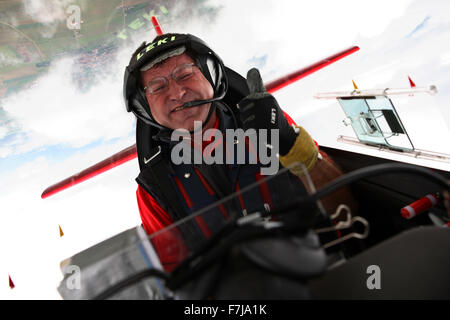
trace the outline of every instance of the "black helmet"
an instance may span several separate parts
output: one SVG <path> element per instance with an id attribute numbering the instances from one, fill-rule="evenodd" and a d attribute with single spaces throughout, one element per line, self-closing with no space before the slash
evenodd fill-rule
<path id="1" fill-rule="evenodd" d="M 223 99 L 228 89 L 228 81 L 224 65 L 222 61 L 201 39 L 189 34 L 168 33 L 158 36 L 149 44 L 145 42 L 134 52 L 128 65 L 125 70 L 123 92 L 127 111 L 133 113 L 139 119 L 145 123 L 161 129 L 166 128 L 159 124 L 153 119 L 141 82 L 140 69 L 148 63 L 168 51 L 184 46 L 187 54 L 192 57 L 204 76 L 212 85 L 214 92 L 213 98 L 208 100 L 199 100 L 186 103 L 183 106 L 191 107 Z M 211 106 L 208 119 L 212 113 L 213 109 Z"/>

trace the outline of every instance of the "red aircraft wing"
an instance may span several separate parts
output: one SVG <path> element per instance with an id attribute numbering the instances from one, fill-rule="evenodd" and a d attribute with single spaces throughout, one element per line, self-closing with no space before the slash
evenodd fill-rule
<path id="1" fill-rule="evenodd" d="M 98 163 L 78 173 L 55 184 L 49 187 L 42 193 L 41 197 L 43 199 L 84 181 L 113 168 L 137 157 L 136 144 L 126 148 Z M 311 74 L 347 56 L 359 50 L 359 47 L 354 46 L 330 56 L 311 65 L 279 78 L 266 84 L 265 86 L 268 92 L 272 93 L 286 86 Z"/>
<path id="2" fill-rule="evenodd" d="M 266 89 L 270 94 L 301 79 L 329 65 L 355 52 L 359 50 L 359 46 L 354 46 L 347 49 L 337 53 L 315 63 L 284 76 L 272 81 L 265 85 Z"/>

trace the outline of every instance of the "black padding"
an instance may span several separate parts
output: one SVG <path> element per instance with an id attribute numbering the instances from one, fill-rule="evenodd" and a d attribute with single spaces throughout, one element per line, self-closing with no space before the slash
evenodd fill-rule
<path id="1" fill-rule="evenodd" d="M 235 110 L 235 108 L 239 101 L 249 94 L 249 90 L 246 79 L 238 73 L 227 67 L 225 67 L 228 79 L 228 90 L 226 95 L 223 101 Z"/>
<path id="2" fill-rule="evenodd" d="M 395 114 L 393 110 L 391 110 L 383 109 L 382 112 L 391 130 L 391 132 L 396 133 L 405 134 L 404 130 L 403 129 L 399 120 Z"/>
<path id="3" fill-rule="evenodd" d="M 343 264 L 329 271 L 322 277 L 310 283 L 313 298 L 318 299 L 450 299 L 450 229 L 437 227 L 419 227 L 402 233 L 384 242 L 379 244 L 352 258 Z M 373 274 L 367 272 L 367 268 L 372 265 L 380 266 L 380 289 L 368 289 L 367 280 Z"/>

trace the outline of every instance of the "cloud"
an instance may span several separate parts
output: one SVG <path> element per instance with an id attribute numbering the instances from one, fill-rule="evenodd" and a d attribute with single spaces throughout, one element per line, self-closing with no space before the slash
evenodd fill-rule
<path id="1" fill-rule="evenodd" d="M 78 153 L 62 162 L 56 163 L 45 157 L 39 157 L 22 165 L 15 170 L 3 175 L 0 187 L 0 200 L 2 204 L 2 211 L 0 227 L 0 240 L 2 244 L 2 264 L 0 264 L 0 274 L 11 274 L 17 288 L 11 291 L 7 286 L 0 287 L 0 297 L 19 299 L 59 299 L 56 288 L 62 278 L 59 262 L 82 250 L 108 238 L 128 228 L 134 227 L 140 223 L 135 196 L 136 185 L 134 179 L 138 173 L 138 161 L 131 161 L 100 176 L 44 200 L 40 196 L 44 188 L 101 160 L 108 154 L 112 154 L 130 144 L 130 139 L 123 139 L 111 145 L 93 148 L 85 153 Z M 59 237 L 58 224 L 62 227 L 65 234 L 63 238 Z"/>
<path id="2" fill-rule="evenodd" d="M 7 56 L 6 54 L 2 53 L 0 53 L 0 67 L 3 67 L 12 65 L 16 65 L 22 62 L 21 60 L 16 57 L 11 56 L 9 55 Z"/>
<path id="3" fill-rule="evenodd" d="M 68 15 L 66 11 L 70 4 L 77 3 L 77 1 L 73 0 L 60 0 L 56 1 L 36 0 L 23 0 L 24 13 L 30 16 L 34 21 L 39 22 L 45 25 L 45 28 L 40 28 L 39 31 L 44 38 L 52 38 L 56 32 L 59 24 L 66 21 Z"/>
<path id="4" fill-rule="evenodd" d="M 407 7 L 403 16 L 397 17 L 390 22 L 381 34 L 375 37 L 365 38 L 357 35 L 353 43 L 359 45 L 361 50 L 335 64 L 276 93 L 277 99 L 298 122 L 307 124 L 314 137 L 319 137 L 323 141 L 334 142 L 339 132 L 346 130 L 339 120 L 344 117 L 337 102 L 329 103 L 312 99 L 312 95 L 317 92 L 353 90 L 351 79 L 355 80 L 360 89 L 409 87 L 407 76 L 411 76 L 418 86 L 436 85 L 440 92 L 434 97 L 430 97 L 421 105 L 413 101 L 406 103 L 400 102 L 397 107 L 402 119 L 405 118 L 410 133 L 418 143 L 417 147 L 442 152 L 450 153 L 447 141 L 450 139 L 448 129 L 450 122 L 450 113 L 447 109 L 450 89 L 450 81 L 447 76 L 450 71 L 450 66 L 446 62 L 450 46 L 446 40 L 450 31 L 448 20 L 440 11 L 450 9 L 449 4 L 435 1 L 431 4 L 417 1 Z M 412 37 L 406 37 L 417 25 L 417 21 L 423 21 L 426 16 L 431 17 L 421 30 Z M 345 38 L 336 33 L 335 37 L 344 42 Z M 311 121 L 315 116 L 319 121 Z M 420 101 L 419 96 L 415 101 Z"/>
<path id="5" fill-rule="evenodd" d="M 65 11 L 69 5 L 75 2 L 75 0 L 62 0 L 56 1 L 34 0 L 23 0 L 24 9 L 24 13 L 28 15 L 34 19 L 32 20 L 46 24 L 57 22 L 65 21 L 67 16 Z"/>
<path id="6" fill-rule="evenodd" d="M 178 24 L 174 20 L 171 30 L 185 30 L 198 35 L 214 48 L 227 64 L 245 74 L 249 67 L 246 62 L 252 57 L 269 52 L 266 71 L 273 76 L 280 75 L 291 69 L 292 65 L 311 62 L 325 52 L 331 52 L 339 50 L 351 44 L 357 36 L 373 36 L 382 32 L 392 19 L 402 14 L 409 1 L 399 1 L 394 4 L 389 3 L 390 10 L 384 10 L 389 1 L 373 4 L 356 1 L 331 2 L 327 1 L 306 2 L 302 1 L 297 2 L 269 1 L 261 5 L 261 1 L 228 1 L 226 5 L 220 1 L 213 1 L 209 4 L 214 4 L 220 8 L 212 24 L 193 19 Z"/>
<path id="7" fill-rule="evenodd" d="M 415 27 L 413 31 L 411 31 L 411 33 L 407 35 L 407 39 L 408 38 L 412 36 L 418 32 L 420 30 L 424 28 L 427 22 L 430 18 L 430 16 L 427 16 L 420 24 Z"/>
<path id="8" fill-rule="evenodd" d="M 346 131 L 340 120 L 344 116 L 336 102 L 314 100 L 312 96 L 318 92 L 352 89 L 351 79 L 355 80 L 360 88 L 409 87 L 407 76 L 411 75 L 419 86 L 436 85 L 440 91 L 436 97 L 427 99 L 426 107 L 415 102 L 399 103 L 400 115 L 406 122 L 419 147 L 442 152 L 450 152 L 446 146 L 449 139 L 448 128 L 450 121 L 450 112 L 448 108 L 449 82 L 448 54 L 450 45 L 446 39 L 450 31 L 447 13 L 450 9 L 450 4 L 444 1 L 434 1 L 430 2 L 410 1 L 371 3 L 357 1 L 325 2 L 327 1 L 287 3 L 281 1 L 260 3 L 256 1 L 236 2 L 230 1 L 226 4 L 217 1 L 209 3 L 220 7 L 212 25 L 195 19 L 178 24 L 175 20 L 170 26 L 171 32 L 180 29 L 197 35 L 206 41 L 222 58 L 226 65 L 234 69 L 244 76 L 256 57 L 266 55 L 266 64 L 260 66 L 264 81 L 270 81 L 355 44 L 360 46 L 360 51 L 274 94 L 281 105 L 299 123 L 313 124 L 309 119 L 317 118 L 310 130 L 314 136 L 325 142 L 334 142 L 338 134 Z M 407 37 L 415 30 L 414 36 Z"/>
<path id="9" fill-rule="evenodd" d="M 7 135 L 8 131 L 6 128 L 7 127 L 2 127 L 4 126 L 0 127 L 0 139 L 2 139 Z"/>
<path id="10" fill-rule="evenodd" d="M 11 153 L 22 153 L 45 146 L 60 144 L 69 145 L 78 148 L 100 140 L 109 140 L 130 134 L 133 127 L 133 117 L 125 112 L 122 95 L 122 88 L 123 62 L 105 71 L 94 79 L 84 79 L 97 81 L 93 88 L 86 92 L 80 92 L 72 79 L 74 72 L 74 58 L 68 57 L 54 62 L 49 73 L 38 80 L 33 87 L 6 98 L 2 103 L 4 109 L 25 136 L 17 137 L 16 143 L 12 147 Z"/>

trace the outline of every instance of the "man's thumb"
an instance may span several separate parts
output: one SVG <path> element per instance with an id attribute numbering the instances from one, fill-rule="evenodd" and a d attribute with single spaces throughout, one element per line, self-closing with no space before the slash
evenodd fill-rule
<path id="1" fill-rule="evenodd" d="M 258 69 L 257 68 L 253 68 L 248 71 L 247 76 L 247 82 L 249 89 L 250 94 L 255 93 L 266 93 L 266 89 L 265 88 L 261 77 Z"/>

